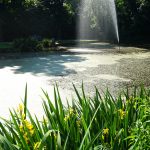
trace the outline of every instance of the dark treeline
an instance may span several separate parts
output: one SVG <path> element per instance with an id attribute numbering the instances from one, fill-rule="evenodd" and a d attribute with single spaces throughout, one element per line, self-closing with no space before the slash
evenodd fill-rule
<path id="1" fill-rule="evenodd" d="M 4 40 L 9 41 L 15 38 L 25 37 L 32 36 L 37 35 L 35 36 L 49 37 L 58 38 L 56 39 L 65 38 L 71 38 L 75 33 L 75 16 L 73 12 L 71 4 L 66 2 L 64 4 L 64 0 L 0 0 L 0 29 L 1 37 L 0 35 L 1 40 Z"/>
<path id="2" fill-rule="evenodd" d="M 149 42 L 150 40 L 150 0 L 116 0 L 117 10 L 118 16 L 118 20 L 120 36 L 121 40 L 129 42 L 129 41 L 134 42 L 140 42 L 138 41 L 144 42 L 142 41 Z"/>
<path id="3" fill-rule="evenodd" d="M 0 41 L 10 41 L 16 38 L 32 36 L 38 36 L 50 38 L 63 39 L 76 39 L 76 26 L 78 13 L 78 9 L 80 0 L 0 0 Z M 116 3 L 118 18 L 119 29 L 121 40 L 130 40 L 130 38 L 136 40 L 142 39 L 147 40 L 150 34 L 150 0 L 116 0 Z"/>

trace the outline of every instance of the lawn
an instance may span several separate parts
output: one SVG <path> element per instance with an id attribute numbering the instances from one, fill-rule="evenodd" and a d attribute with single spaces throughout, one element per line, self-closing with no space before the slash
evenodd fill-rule
<path id="1" fill-rule="evenodd" d="M 12 42 L 0 42 L 0 49 L 8 49 L 12 48 Z"/>

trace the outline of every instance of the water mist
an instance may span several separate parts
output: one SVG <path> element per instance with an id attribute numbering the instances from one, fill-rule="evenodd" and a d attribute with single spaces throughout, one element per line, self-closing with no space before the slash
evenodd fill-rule
<path id="1" fill-rule="evenodd" d="M 101 40 L 110 41 L 110 40 L 119 42 L 119 38 L 118 27 L 116 10 L 115 1 L 113 0 L 81 0 L 79 12 L 78 31 L 78 39 L 81 40 L 86 40 L 84 39 L 93 40 Z"/>

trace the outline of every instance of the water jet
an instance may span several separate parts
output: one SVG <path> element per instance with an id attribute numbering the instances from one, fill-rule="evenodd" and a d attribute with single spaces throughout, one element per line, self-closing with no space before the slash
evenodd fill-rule
<path id="1" fill-rule="evenodd" d="M 109 41 L 117 41 L 119 44 L 119 37 L 118 26 L 116 9 L 115 2 L 114 0 L 81 0 L 79 11 L 78 30 L 78 40 L 90 40 Z"/>

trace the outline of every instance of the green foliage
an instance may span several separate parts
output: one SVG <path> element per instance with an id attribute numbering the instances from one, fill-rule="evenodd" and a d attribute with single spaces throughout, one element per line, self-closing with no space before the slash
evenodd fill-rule
<path id="1" fill-rule="evenodd" d="M 48 48 L 52 46 L 52 40 L 48 39 L 43 39 L 41 43 L 42 43 L 44 48 Z"/>
<path id="2" fill-rule="evenodd" d="M 12 43 L 10 42 L 0 42 L 0 52 L 8 52 L 12 50 Z"/>
<path id="3" fill-rule="evenodd" d="M 77 97 L 77 101 L 73 99 L 72 105 L 68 104 L 69 105 L 65 106 L 63 104 L 57 87 L 54 88 L 54 98 L 55 102 L 52 103 L 47 92 L 43 91 L 45 98 L 43 102 L 43 109 L 45 113 L 42 120 L 38 120 L 38 118 L 32 116 L 27 108 L 27 86 L 26 88 L 24 104 L 20 104 L 17 110 L 10 111 L 11 120 L 3 119 L 3 123 L 0 123 L 0 145 L 4 150 L 15 149 L 24 149 L 28 150 L 47 149 L 47 150 L 51 149 L 55 150 L 56 149 L 72 149 L 74 150 L 105 149 L 124 150 L 131 149 L 137 150 L 142 149 L 149 149 L 150 145 L 150 126 L 149 128 L 150 118 L 150 91 L 145 89 L 142 87 L 140 93 L 136 88 L 132 95 L 129 95 L 128 89 L 122 96 L 115 98 L 107 91 L 105 95 L 101 96 L 97 89 L 93 98 L 86 97 L 83 86 L 82 87 L 82 94 L 79 93 L 75 86 L 74 87 Z"/>
<path id="4" fill-rule="evenodd" d="M 14 40 L 13 44 L 13 48 L 18 51 L 22 52 L 26 52 L 41 51 L 46 51 L 51 50 L 51 48 L 56 46 L 55 43 L 55 41 L 54 40 L 46 39 L 41 40 L 43 41 L 38 41 L 37 39 L 30 37 L 28 38 L 23 38 Z"/>
<path id="5" fill-rule="evenodd" d="M 7 49 L 12 48 L 12 43 L 8 42 L 0 42 L 0 49 Z"/>
<path id="6" fill-rule="evenodd" d="M 38 43 L 38 41 L 33 38 L 29 38 L 31 37 L 27 38 L 23 38 L 14 40 L 13 44 L 13 48 L 21 52 L 29 52 L 36 51 L 36 47 Z"/>
<path id="7" fill-rule="evenodd" d="M 116 0 L 116 4 L 117 8 L 118 16 L 119 27 L 121 39 L 128 38 L 126 39 L 133 41 L 131 40 L 146 40 L 150 33 L 149 26 L 150 20 L 147 18 L 150 18 L 150 1 L 148 0 Z M 142 37 L 143 39 L 140 38 Z M 145 36 L 145 39 L 144 38 Z"/>
<path id="8" fill-rule="evenodd" d="M 0 24 L 2 33 L 1 34 L 1 40 L 11 40 L 17 38 L 27 36 L 25 37 L 31 36 L 35 34 L 46 37 L 54 37 L 58 39 L 67 38 L 71 38 L 71 39 L 75 37 L 76 29 L 76 25 L 78 20 L 77 17 L 81 14 L 77 13 L 80 8 L 80 0 L 0 0 Z M 115 0 L 116 3 L 118 18 L 120 35 L 121 39 L 126 38 L 127 40 L 131 40 L 143 36 L 148 37 L 150 33 L 149 23 L 150 23 L 150 0 Z M 96 14 L 99 14 L 101 10 L 97 11 L 99 12 L 91 13 L 97 10 L 93 7 L 92 10 L 87 10 L 86 15 L 90 15 L 91 21 L 91 27 L 99 31 L 101 27 L 99 23 L 100 21 Z M 95 0 L 92 4 L 100 2 L 99 0 Z"/>
<path id="9" fill-rule="evenodd" d="M 36 46 L 36 50 L 39 51 L 43 51 L 44 49 L 43 45 L 40 41 Z"/>
<path id="10" fill-rule="evenodd" d="M 68 2 L 67 3 L 62 0 L 18 0 L 12 1 L 6 0 L 4 1 L 0 1 L 0 27 L 3 32 L 2 34 L 1 32 L 1 40 L 5 40 L 10 41 L 16 38 L 26 37 L 34 35 L 34 34 L 39 35 L 44 37 L 48 37 L 61 38 L 66 36 L 70 36 L 75 28 L 75 17 L 73 5 Z M 69 31 L 68 35 L 65 31 Z"/>
<path id="11" fill-rule="evenodd" d="M 138 118 L 137 118 L 132 127 L 130 131 L 131 131 L 131 136 L 128 137 L 131 146 L 130 149 L 140 150 L 145 149 L 150 149 L 150 100 L 149 102 L 150 98 L 146 96 L 148 95 L 143 95 L 143 97 L 141 98 L 136 98 L 136 106 L 138 110 L 137 111 Z"/>

